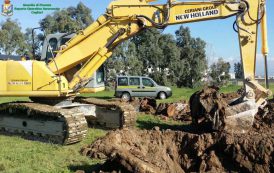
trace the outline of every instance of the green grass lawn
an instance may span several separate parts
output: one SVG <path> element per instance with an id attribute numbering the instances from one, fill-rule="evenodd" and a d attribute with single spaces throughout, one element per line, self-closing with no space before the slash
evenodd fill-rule
<path id="1" fill-rule="evenodd" d="M 89 172 L 97 167 L 100 162 L 99 160 L 93 160 L 80 155 L 79 151 L 82 146 L 92 143 L 97 138 L 105 135 L 108 131 L 96 129 L 89 129 L 88 134 L 86 139 L 80 143 L 68 146 L 62 146 L 25 140 L 19 137 L 9 137 L 0 135 L 0 172 L 7 173 L 35 173 L 39 172 L 44 173 L 69 173 L 79 169 Z M 170 120 L 165 122 L 158 117 L 156 117 L 140 114 L 136 126 L 141 129 L 150 129 L 157 125 L 162 129 L 175 129 L 179 130 L 185 127 L 184 123 L 177 122 Z M 173 87 L 173 95 L 172 97 L 160 102 L 170 102 L 189 99 L 192 93 L 198 90 L 198 89 L 177 88 Z M 86 96 L 101 98 L 112 98 L 114 91 L 105 91 L 94 94 L 83 94 Z M 28 100 L 28 98 L 1 98 L 0 103 L 19 100 L 21 101 Z M 228 92 L 235 91 L 241 87 L 238 86 L 228 86 L 221 89 L 222 92 Z M 274 90 L 274 85 L 270 85 L 273 92 Z"/>
<path id="2" fill-rule="evenodd" d="M 0 146 L 1 150 L 0 155 L 0 172 L 11 173 L 35 173 L 39 172 L 48 173 L 65 173 L 74 172 L 79 169 L 83 169 L 88 171 L 92 169 L 96 164 L 101 162 L 98 160 L 92 160 L 86 157 L 80 155 L 79 151 L 82 146 L 89 144 L 97 138 L 101 136 L 105 135 L 106 131 L 95 129 L 89 129 L 88 134 L 84 141 L 80 143 L 68 146 L 63 146 L 25 140 L 19 137 L 12 137 L 0 136 Z M 93 167 L 89 166 L 93 164 Z"/>

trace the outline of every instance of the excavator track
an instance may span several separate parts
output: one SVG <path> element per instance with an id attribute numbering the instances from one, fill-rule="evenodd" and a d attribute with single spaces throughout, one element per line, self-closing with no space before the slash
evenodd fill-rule
<path id="1" fill-rule="evenodd" d="M 127 128 L 134 127 L 136 122 L 137 116 L 135 108 L 130 104 L 117 101 L 109 101 L 91 98 L 76 98 L 72 101 L 95 106 L 95 112 L 96 116 L 86 116 L 78 107 L 62 108 L 43 103 L 31 102 L 17 102 L 0 104 L 0 133 L 7 135 L 16 135 L 31 140 L 66 145 L 76 143 L 82 141 L 86 136 L 88 125 L 94 125 L 108 129 Z"/>
<path id="2" fill-rule="evenodd" d="M 86 118 L 89 125 L 98 125 L 102 127 L 113 129 L 114 128 L 130 128 L 135 126 L 137 118 L 137 112 L 136 110 L 131 104 L 122 102 L 117 100 L 114 101 L 110 100 L 109 101 L 105 100 L 92 98 L 77 97 L 76 96 L 75 101 L 86 104 L 90 104 L 95 105 L 97 110 L 96 113 L 97 118 L 87 117 Z"/>
<path id="3" fill-rule="evenodd" d="M 87 124 L 84 115 L 76 109 L 59 109 L 53 106 L 43 104 L 27 102 L 20 103 L 8 103 L 0 104 L 0 133 L 4 134 L 13 135 L 18 135 L 24 138 L 34 140 L 59 144 L 66 145 L 75 143 L 80 141 L 86 136 L 87 130 Z"/>

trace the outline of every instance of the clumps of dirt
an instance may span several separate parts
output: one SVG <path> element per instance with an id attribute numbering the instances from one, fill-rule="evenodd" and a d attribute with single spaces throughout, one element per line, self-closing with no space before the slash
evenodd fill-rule
<path id="1" fill-rule="evenodd" d="M 157 127 L 156 130 L 149 131 L 145 130 L 128 129 L 113 131 L 109 133 L 104 137 L 99 139 L 93 144 L 82 149 L 83 154 L 93 158 L 106 159 L 124 167 L 127 170 L 131 172 L 173 172 L 196 171 L 196 165 L 195 160 L 196 160 L 203 155 L 203 151 L 215 143 L 211 134 L 201 136 L 186 133 L 167 130 L 168 131 L 160 131 Z"/>
<path id="2" fill-rule="evenodd" d="M 160 103 L 157 108 L 156 111 L 155 115 L 168 117 L 174 119 L 172 120 L 185 121 L 190 121 L 191 119 L 190 114 L 190 110 L 189 105 L 186 101 L 182 100 L 182 101 L 171 103 Z"/>
<path id="3" fill-rule="evenodd" d="M 229 93 L 225 94 L 223 93 L 219 94 L 219 88 L 215 86 L 209 86 L 211 87 L 206 87 L 200 91 L 195 92 L 190 98 L 190 99 L 189 103 L 191 112 L 192 122 L 200 126 L 208 126 L 208 129 L 221 130 L 225 129 L 225 120 L 226 116 L 234 115 L 238 113 L 239 111 L 242 112 L 249 108 L 248 106 L 243 106 L 239 105 L 236 107 L 230 107 L 231 104 L 235 104 L 232 102 L 236 102 L 236 100 L 241 98 L 241 89 L 237 92 Z"/>
<path id="4" fill-rule="evenodd" d="M 92 158 L 107 159 L 108 165 L 116 165 L 116 168 L 107 170 L 107 166 L 101 170 L 108 171 L 118 171 L 122 169 L 131 172 L 171 172 L 234 172 L 271 172 L 274 167 L 274 140 L 273 132 L 269 131 L 263 134 L 259 133 L 253 131 L 247 134 L 240 134 L 236 135 L 224 133 L 213 133 L 195 134 L 178 131 L 174 131 L 168 130 L 164 131 L 160 131 L 158 127 L 153 130 L 146 130 L 126 129 L 109 132 L 105 137 L 99 139 L 89 146 L 84 147 L 81 152 L 86 155 Z"/>
<path id="5" fill-rule="evenodd" d="M 149 98 L 144 98 L 139 101 L 140 103 L 140 112 L 144 112 L 148 114 L 155 114 L 157 106 L 157 103 L 155 99 Z"/>
<path id="6" fill-rule="evenodd" d="M 190 109 L 188 104 L 186 100 L 185 102 L 184 100 L 172 103 L 159 103 L 157 106 L 157 103 L 155 99 L 149 98 L 143 98 L 138 100 L 134 99 L 134 100 L 130 102 L 130 104 L 134 104 L 135 106 L 139 104 L 139 112 L 143 112 L 147 114 L 158 116 L 165 120 L 166 119 L 172 119 L 178 121 L 189 121 L 191 120 L 190 113 Z"/>
<path id="7" fill-rule="evenodd" d="M 125 129 L 108 132 L 106 136 L 98 139 L 92 144 L 82 148 L 81 153 L 89 157 L 107 160 L 100 169 L 103 172 L 141 172 L 139 173 L 165 172 L 169 173 L 192 172 L 258 172 L 273 173 L 274 167 L 274 100 L 270 100 L 265 108 L 260 109 L 255 117 L 253 125 L 247 133 L 230 133 L 230 131 L 214 131 L 206 132 L 192 127 L 190 131 L 182 131 L 160 130 L 159 126 L 151 130 Z M 191 109 L 201 114 L 207 114 L 203 117 L 197 117 L 210 120 L 213 112 L 219 111 L 218 116 L 225 116 L 226 107 L 231 107 L 230 105 L 241 96 L 241 92 L 229 94 L 218 94 L 218 88 L 214 87 L 209 87 L 193 95 L 190 102 L 197 101 Z M 156 110 L 156 112 L 166 113 L 170 112 L 167 104 L 160 104 Z"/>
<path id="8" fill-rule="evenodd" d="M 242 96 L 244 91 L 242 87 L 241 89 L 240 89 L 236 92 L 224 93 L 220 93 L 221 98 L 224 99 L 227 104 L 229 104 L 236 99 L 241 97 Z M 216 90 L 219 91 L 219 90 L 220 89 Z"/>
<path id="9" fill-rule="evenodd" d="M 231 158 L 230 159 L 231 164 L 236 165 L 238 172 L 262 172 L 269 173 L 273 171 L 274 167 L 274 142 L 273 129 L 263 133 L 259 133 L 252 131 L 246 134 L 227 134 L 222 137 L 220 142 L 218 145 L 218 155 L 224 153 L 227 159 Z"/>
<path id="10" fill-rule="evenodd" d="M 208 133 L 201 133 L 177 131 L 166 130 L 162 132 L 157 126 L 152 130 L 148 130 L 126 129 L 113 131 L 109 132 L 106 136 L 97 140 L 91 145 L 83 147 L 81 151 L 83 155 L 93 158 L 104 159 L 108 161 L 100 168 L 104 172 L 120 171 L 125 172 L 200 172 L 261 172 L 270 173 L 274 171 L 274 101 L 270 100 L 267 106 L 258 113 L 255 117 L 254 125 L 248 133 L 230 133 L 223 131 Z"/>
<path id="11" fill-rule="evenodd" d="M 253 126 L 254 130 L 259 131 L 257 132 L 262 132 L 267 131 L 274 128 L 274 99 L 270 100 L 268 100 L 268 104 L 262 109 L 259 109 L 258 113 L 256 114 L 255 119 Z"/>
<path id="12" fill-rule="evenodd" d="M 202 118 L 206 118 L 201 116 L 205 112 L 209 115 L 214 113 L 216 109 L 221 111 L 221 110 L 227 107 L 231 102 L 240 97 L 243 90 L 239 90 L 238 92 L 228 93 L 224 94 L 224 93 L 219 94 L 219 88 L 215 86 L 211 86 L 209 87 L 205 87 L 204 89 L 193 94 L 190 100 L 190 104 L 189 102 L 184 100 L 176 102 L 170 103 L 161 103 L 157 105 L 156 99 L 149 98 L 135 99 L 128 103 L 139 106 L 139 111 L 145 113 L 163 117 L 167 117 L 176 120 L 186 121 L 190 121 L 192 116 L 193 117 L 198 119 Z M 208 119 L 212 119 L 212 117 L 205 117 Z M 191 112 L 192 109 L 192 114 Z"/>

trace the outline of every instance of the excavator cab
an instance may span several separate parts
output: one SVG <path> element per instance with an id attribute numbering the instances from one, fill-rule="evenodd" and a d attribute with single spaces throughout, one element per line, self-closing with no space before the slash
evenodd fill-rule
<path id="1" fill-rule="evenodd" d="M 52 57 L 57 55 L 58 50 L 64 49 L 65 47 L 65 43 L 71 39 L 76 34 L 59 33 L 55 33 L 57 34 L 51 34 L 47 35 L 43 43 L 41 57 L 40 61 L 46 61 L 44 62 L 49 63 L 51 61 Z M 99 92 L 105 90 L 105 68 L 104 64 L 91 76 L 90 81 L 80 92 L 81 93 L 92 93 Z"/>

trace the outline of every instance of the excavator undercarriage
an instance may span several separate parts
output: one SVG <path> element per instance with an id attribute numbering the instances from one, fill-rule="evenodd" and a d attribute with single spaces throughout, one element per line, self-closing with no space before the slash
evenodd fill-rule
<path id="1" fill-rule="evenodd" d="M 60 106 L 60 104 L 55 105 L 45 104 L 45 99 L 43 103 L 37 103 L 37 97 L 36 99 L 32 98 L 35 102 L 4 103 L 0 105 L 0 133 L 8 135 L 18 135 L 27 139 L 66 145 L 78 142 L 85 138 L 89 126 L 97 126 L 110 129 L 128 127 L 134 126 L 136 119 L 136 113 L 132 105 L 116 102 L 111 102 L 91 99 L 77 98 L 77 102 L 70 100 L 70 104 L 66 104 L 66 106 Z M 80 104 L 81 102 L 85 104 Z"/>

